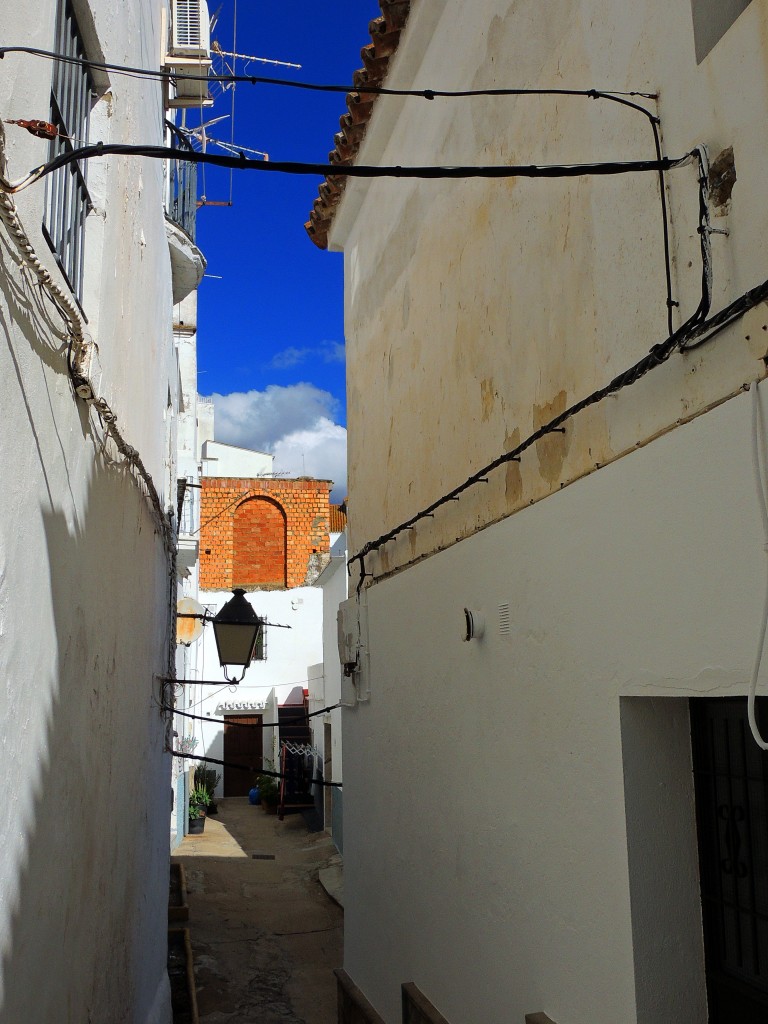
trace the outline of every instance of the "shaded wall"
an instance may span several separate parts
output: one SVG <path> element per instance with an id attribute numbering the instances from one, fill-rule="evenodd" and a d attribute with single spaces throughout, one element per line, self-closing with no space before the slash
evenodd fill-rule
<path id="1" fill-rule="evenodd" d="M 167 1024 L 170 1012 L 165 956 L 170 776 L 157 678 L 168 670 L 170 563 L 142 486 L 105 437 L 98 417 L 74 398 L 67 371 L 67 341 L 58 315 L 20 262 L 4 228 L 0 227 L 0 470 L 4 485 L 0 525 L 0 718 L 3 736 L 0 871 L 0 1022 L 34 1021 Z M 88 180 L 93 208 L 87 219 L 83 307 L 89 335 L 98 345 L 101 370 L 97 385 L 114 410 L 125 438 L 140 454 L 165 504 L 171 504 L 169 448 L 173 441 L 178 373 L 172 346 L 170 270 L 163 212 L 163 164 L 105 159 L 88 166 Z M 160 6 L 140 0 L 118 5 L 77 0 L 75 7 L 89 55 L 149 66 L 158 59 Z M 105 141 L 162 141 L 163 98 L 157 85 L 102 77 L 92 117 L 92 135 Z M 37 58 L 17 56 L 0 69 L 0 104 L 5 118 L 47 116 L 51 67 Z M 45 1 L 4 11 L 4 28 L 10 40 L 51 49 L 56 4 Z M 66 288 L 41 232 L 45 188 L 41 183 L 18 195 L 18 213 L 36 251 L 58 283 Z M 43 161 L 49 144 L 7 124 L 10 178 Z"/>

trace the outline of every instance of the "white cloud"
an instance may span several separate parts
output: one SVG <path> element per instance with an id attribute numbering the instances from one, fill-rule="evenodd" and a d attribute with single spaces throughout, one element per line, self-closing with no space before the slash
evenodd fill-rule
<path id="1" fill-rule="evenodd" d="M 215 436 L 218 441 L 275 454 L 275 472 L 286 472 L 290 476 L 306 475 L 335 481 L 331 500 L 339 503 L 346 493 L 346 429 L 334 421 L 340 403 L 331 394 L 308 383 L 299 383 L 283 387 L 271 384 L 263 391 L 256 390 L 213 395 L 215 414 Z"/>
<path id="2" fill-rule="evenodd" d="M 308 348 L 301 348 L 289 347 L 278 353 L 273 357 L 269 364 L 272 368 L 279 369 L 284 369 L 291 368 L 305 361 L 313 350 Z"/>
<path id="3" fill-rule="evenodd" d="M 322 347 L 319 351 L 324 361 L 328 363 L 335 362 L 344 363 L 346 356 L 344 343 L 334 342 L 324 342 Z"/>
<path id="4" fill-rule="evenodd" d="M 345 347 L 343 343 L 331 341 L 323 341 L 319 346 L 298 348 L 290 346 L 274 355 L 269 364 L 272 369 L 290 369 L 311 359 L 319 359 L 326 363 L 345 363 Z"/>
<path id="5" fill-rule="evenodd" d="M 289 477 L 305 475 L 334 481 L 331 500 L 338 503 L 344 498 L 346 490 L 346 449 L 347 443 L 346 428 L 323 416 L 311 428 L 293 432 L 280 439 L 274 447 L 276 472 L 286 471 Z"/>

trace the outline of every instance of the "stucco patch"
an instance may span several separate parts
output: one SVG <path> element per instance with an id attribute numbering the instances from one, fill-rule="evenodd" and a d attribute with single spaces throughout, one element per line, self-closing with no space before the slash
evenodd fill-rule
<path id="1" fill-rule="evenodd" d="M 520 464 L 516 462 L 509 462 L 506 466 L 505 495 L 509 504 L 516 505 L 521 499 L 523 486 Z M 510 452 L 520 444 L 520 428 L 515 428 L 511 433 L 507 434 L 504 447 L 506 452 Z"/>
<path id="2" fill-rule="evenodd" d="M 565 433 L 553 433 L 548 435 L 536 442 L 536 451 L 539 462 L 539 470 L 542 477 L 551 485 L 556 484 L 561 477 L 563 466 L 570 444 L 570 436 L 567 428 Z M 563 389 L 553 399 L 550 403 L 541 406 L 533 405 L 533 426 L 535 430 L 546 424 L 565 410 L 567 401 L 567 394 Z"/>
<path id="3" fill-rule="evenodd" d="M 490 377 L 480 381 L 480 391 L 482 411 L 482 421 L 487 422 L 490 418 L 493 412 L 497 395 L 495 389 L 493 380 Z"/>

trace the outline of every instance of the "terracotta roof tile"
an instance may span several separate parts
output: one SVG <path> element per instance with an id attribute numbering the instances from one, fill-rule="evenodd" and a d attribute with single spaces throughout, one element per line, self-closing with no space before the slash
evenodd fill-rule
<path id="1" fill-rule="evenodd" d="M 334 533 L 342 533 L 346 528 L 347 517 L 346 516 L 346 508 L 345 504 L 339 505 L 330 504 L 329 507 L 330 514 L 329 523 L 329 532 Z"/>
<path id="2" fill-rule="evenodd" d="M 370 22 L 369 27 L 372 42 L 364 46 L 361 51 L 363 66 L 353 74 L 354 90 L 348 93 L 346 99 L 348 111 L 340 118 L 340 130 L 334 137 L 335 148 L 329 153 L 329 163 L 347 165 L 353 164 L 365 135 L 378 94 L 366 92 L 366 87 L 381 87 L 388 72 L 390 59 L 397 50 L 401 33 L 410 12 L 412 0 L 378 0 L 382 15 Z M 328 236 L 338 204 L 346 187 L 347 177 L 339 175 L 328 175 L 319 186 L 319 196 L 314 202 L 305 228 L 310 238 L 319 248 L 327 249 Z"/>

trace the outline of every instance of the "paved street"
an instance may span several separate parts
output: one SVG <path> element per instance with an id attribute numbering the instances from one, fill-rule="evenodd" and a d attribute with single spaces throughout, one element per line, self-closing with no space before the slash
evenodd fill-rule
<path id="1" fill-rule="evenodd" d="M 334 968 L 342 965 L 343 912 L 318 883 L 318 871 L 334 861 L 335 848 L 326 833 L 309 834 L 301 815 L 289 816 L 283 822 L 248 803 L 247 798 L 230 798 L 219 801 L 219 815 L 207 819 L 203 836 L 186 838 L 172 859 L 185 865 L 190 912 L 189 925 L 194 953 L 200 1024 L 332 1024 L 337 1019 Z"/>

